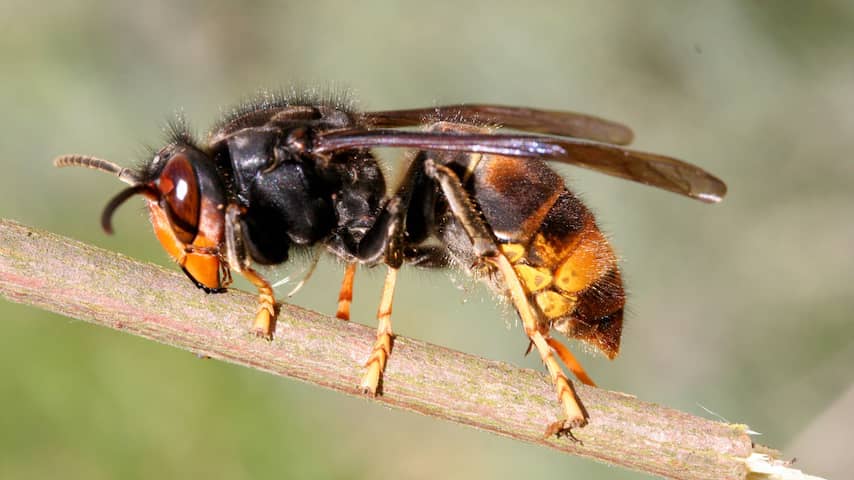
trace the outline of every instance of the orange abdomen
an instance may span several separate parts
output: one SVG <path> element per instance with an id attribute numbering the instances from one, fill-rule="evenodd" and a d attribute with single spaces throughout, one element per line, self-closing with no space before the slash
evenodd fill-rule
<path id="1" fill-rule="evenodd" d="M 611 359 L 619 352 L 625 296 L 616 257 L 607 240 L 598 228 L 592 214 L 565 186 L 562 178 L 543 162 L 495 156 L 484 156 L 476 167 L 472 188 L 475 199 L 479 204 L 485 219 L 494 232 L 503 252 L 514 266 L 516 272 L 539 311 L 543 330 L 554 328 L 570 337 L 586 341 L 601 350 Z"/>

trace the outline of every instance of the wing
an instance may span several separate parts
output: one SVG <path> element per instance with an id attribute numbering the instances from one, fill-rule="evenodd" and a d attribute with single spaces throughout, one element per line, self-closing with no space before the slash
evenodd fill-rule
<path id="1" fill-rule="evenodd" d="M 627 149 L 619 146 L 575 139 L 525 135 L 459 134 L 443 132 L 416 132 L 410 131 L 353 129 L 321 133 L 314 139 L 313 152 L 326 153 L 344 149 L 380 147 L 410 148 L 424 150 L 451 151 L 493 154 L 526 158 L 537 158 L 580 166 L 614 176 L 659 188 L 709 203 L 718 203 L 726 193 L 726 186 L 723 181 L 699 167 L 670 157 Z"/>
<path id="2" fill-rule="evenodd" d="M 476 124 L 497 124 L 511 129 L 569 137 L 583 138 L 622 145 L 630 144 L 634 136 L 632 130 L 626 126 L 594 116 L 571 112 L 553 111 L 519 107 L 479 104 L 461 104 L 418 109 L 371 112 L 361 114 L 362 123 L 369 128 L 389 128 L 415 126 L 442 121 L 449 121 Z"/>

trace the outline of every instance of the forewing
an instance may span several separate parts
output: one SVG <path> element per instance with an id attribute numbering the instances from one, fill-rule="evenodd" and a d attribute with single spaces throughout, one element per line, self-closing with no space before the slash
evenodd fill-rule
<path id="1" fill-rule="evenodd" d="M 362 114 L 362 123 L 366 126 L 374 128 L 390 128 L 415 126 L 433 123 L 437 121 L 447 121 L 480 125 L 497 125 L 516 130 L 587 139 L 623 145 L 629 144 L 633 138 L 632 130 L 624 125 L 590 115 L 572 112 L 544 110 L 530 108 L 483 104 L 460 104 L 417 109 L 371 112 Z"/>
<path id="2" fill-rule="evenodd" d="M 470 152 L 532 158 L 537 158 L 580 166 L 618 177 L 652 186 L 710 203 L 719 202 L 726 193 L 726 184 L 700 167 L 666 156 L 632 150 L 620 146 L 575 139 L 522 135 L 474 134 L 460 134 L 445 132 L 419 132 L 379 129 L 375 130 L 353 129 L 325 132 L 317 136 L 313 148 L 317 154 L 352 148 L 393 147 L 426 150 Z"/>

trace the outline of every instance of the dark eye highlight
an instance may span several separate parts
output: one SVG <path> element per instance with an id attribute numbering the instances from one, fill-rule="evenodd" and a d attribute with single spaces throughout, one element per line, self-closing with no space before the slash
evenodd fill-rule
<path id="1" fill-rule="evenodd" d="M 197 235 L 200 211 L 200 196 L 198 183 L 195 171 L 188 157 L 183 153 L 177 153 L 170 158 L 162 170 L 157 182 L 157 187 L 161 195 L 161 205 L 166 212 L 173 230 L 178 239 L 187 244 L 191 244 Z"/>

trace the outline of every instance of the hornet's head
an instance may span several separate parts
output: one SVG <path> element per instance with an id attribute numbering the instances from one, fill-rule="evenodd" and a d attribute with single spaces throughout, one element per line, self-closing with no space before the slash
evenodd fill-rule
<path id="1" fill-rule="evenodd" d="M 75 166 L 91 168 L 115 175 L 129 186 L 111 199 L 104 208 L 101 218 L 102 228 L 109 234 L 113 233 L 111 219 L 116 209 L 129 198 L 138 194 L 146 199 L 151 221 L 157 238 L 167 252 L 201 288 L 211 291 L 218 291 L 223 287 L 220 272 L 224 268 L 219 252 L 223 241 L 225 221 L 225 193 L 214 164 L 208 155 L 191 145 L 180 142 L 175 142 L 162 149 L 139 171 L 121 167 L 111 162 L 90 156 L 68 155 L 58 157 L 53 163 L 58 167 Z"/>

